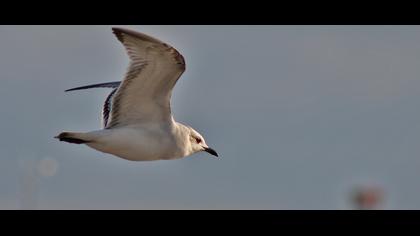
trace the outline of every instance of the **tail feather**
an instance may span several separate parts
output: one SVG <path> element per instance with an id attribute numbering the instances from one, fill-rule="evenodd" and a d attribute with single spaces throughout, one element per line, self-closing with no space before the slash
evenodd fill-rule
<path id="1" fill-rule="evenodd" d="M 83 134 L 81 133 L 63 132 L 54 138 L 60 139 L 58 140 L 70 143 L 78 144 L 82 144 L 90 142 L 90 141 L 87 140 L 82 138 Z"/>

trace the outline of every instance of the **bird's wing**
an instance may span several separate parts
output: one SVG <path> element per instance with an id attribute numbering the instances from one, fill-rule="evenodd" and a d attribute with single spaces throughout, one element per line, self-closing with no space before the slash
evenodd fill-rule
<path id="1" fill-rule="evenodd" d="M 112 106 L 111 101 L 115 94 L 117 90 L 118 89 L 113 89 L 112 91 L 107 97 L 104 103 L 102 111 L 102 120 L 103 128 L 106 128 L 108 123 L 109 118 L 109 114 L 112 109 Z"/>
<path id="2" fill-rule="evenodd" d="M 105 83 L 95 84 L 84 86 L 74 88 L 66 90 L 64 91 L 66 92 L 78 90 L 88 89 L 93 88 L 115 88 L 119 87 L 119 86 L 121 82 L 119 81 L 115 82 L 109 82 Z"/>
<path id="3" fill-rule="evenodd" d="M 104 129 L 107 126 L 108 122 L 109 114 L 112 108 L 111 104 L 111 100 L 117 90 L 117 89 L 121 83 L 122 82 L 118 81 L 116 82 L 111 82 L 95 84 L 84 86 L 74 88 L 66 90 L 64 91 L 66 92 L 78 90 L 81 90 L 95 88 L 113 88 L 112 92 L 108 95 L 104 103 L 102 111 L 102 121 Z"/>
<path id="4" fill-rule="evenodd" d="M 174 48 L 156 39 L 144 34 L 125 29 L 117 28 L 113 28 L 114 33 L 124 46 L 130 59 L 129 67 L 124 79 L 111 100 L 112 107 L 107 128 L 109 128 L 121 125 L 133 124 L 141 122 L 163 122 L 171 120 L 170 100 L 173 87 L 179 78 L 185 70 L 185 64 L 183 56 Z"/>

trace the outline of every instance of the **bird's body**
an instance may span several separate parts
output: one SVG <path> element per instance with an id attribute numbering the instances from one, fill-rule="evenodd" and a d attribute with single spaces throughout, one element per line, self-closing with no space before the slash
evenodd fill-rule
<path id="1" fill-rule="evenodd" d="M 85 144 L 94 149 L 133 161 L 145 161 L 178 159 L 192 154 L 199 151 L 206 151 L 213 155 L 217 156 L 216 152 L 207 146 L 202 136 L 192 128 L 175 121 L 171 113 L 170 100 L 173 87 L 185 69 L 185 62 L 183 57 L 172 47 L 158 40 L 146 35 L 129 30 L 113 28 L 114 32 L 119 40 L 123 43 L 131 60 L 125 79 L 121 82 L 112 82 L 79 87 L 66 91 L 103 87 L 114 88 L 105 101 L 103 108 L 103 129 L 85 133 L 63 132 L 56 137 L 62 141 L 80 144 Z"/>
<path id="2" fill-rule="evenodd" d="M 147 160 L 145 161 L 157 160 L 174 159 L 183 157 L 186 153 L 182 145 L 178 145 L 176 140 L 179 138 L 177 128 L 178 124 L 174 123 L 171 125 L 162 125 L 156 124 L 134 125 L 111 129 L 107 129 L 90 132 L 87 135 L 94 137 L 95 142 L 85 143 L 90 147 L 100 151 L 119 156 L 125 159 L 134 161 Z"/>

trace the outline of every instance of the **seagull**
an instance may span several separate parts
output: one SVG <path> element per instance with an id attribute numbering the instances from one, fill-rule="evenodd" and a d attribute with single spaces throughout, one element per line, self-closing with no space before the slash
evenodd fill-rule
<path id="1" fill-rule="evenodd" d="M 203 151 L 218 157 L 217 152 L 208 146 L 202 135 L 191 127 L 175 121 L 171 113 L 170 101 L 173 88 L 185 69 L 185 62 L 183 56 L 173 47 L 159 40 L 145 34 L 122 28 L 112 28 L 113 33 L 123 45 L 130 59 L 129 67 L 122 81 L 103 83 L 73 88 L 65 92 L 93 88 L 113 88 L 105 100 L 102 111 L 102 129 L 89 132 L 63 132 L 55 137 L 61 141 L 76 144 L 84 144 L 98 151 L 116 156 L 131 161 L 150 161 L 179 159 Z"/>

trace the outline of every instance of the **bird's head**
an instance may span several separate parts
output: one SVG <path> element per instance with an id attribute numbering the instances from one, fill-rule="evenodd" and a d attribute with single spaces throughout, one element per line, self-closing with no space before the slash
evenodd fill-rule
<path id="1" fill-rule="evenodd" d="M 218 155 L 216 151 L 208 146 L 206 143 L 206 142 L 202 135 L 197 132 L 197 131 L 190 127 L 188 127 L 189 129 L 189 138 L 190 148 L 191 153 L 194 153 L 202 151 L 208 152 L 208 153 L 217 157 L 218 157 Z"/>

